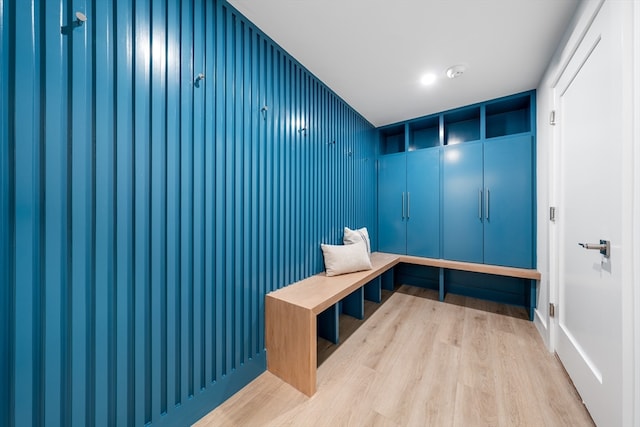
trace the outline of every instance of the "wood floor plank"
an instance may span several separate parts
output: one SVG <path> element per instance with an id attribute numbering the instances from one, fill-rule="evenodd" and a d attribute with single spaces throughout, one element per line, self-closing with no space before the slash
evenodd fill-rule
<path id="1" fill-rule="evenodd" d="M 498 420 L 496 401 L 496 396 L 492 393 L 485 392 L 481 389 L 477 388 L 461 383 L 459 383 L 456 390 L 455 405 L 457 409 L 452 416 L 452 425 L 458 427 L 481 426 L 495 426 L 499 425 Z"/>
<path id="2" fill-rule="evenodd" d="M 397 415 L 407 420 L 403 425 L 423 425 L 446 426 L 451 424 L 456 408 L 455 398 L 458 384 L 457 377 L 454 373 L 458 371 L 460 360 L 460 348 L 451 344 L 434 341 L 431 355 L 424 368 L 424 373 L 421 377 L 412 379 L 405 391 L 406 395 L 406 407 Z"/>
<path id="3" fill-rule="evenodd" d="M 437 293 L 431 290 L 404 286 L 386 295 L 383 305 L 366 307 L 365 319 L 346 326 L 348 332 L 345 336 L 341 326 L 341 344 L 336 346 L 325 345 L 326 356 L 318 367 L 318 392 L 310 399 L 267 371 L 197 423 L 197 427 L 218 426 L 258 427 L 263 426 L 509 426 L 593 426 L 592 421 L 558 360 L 546 350 L 533 323 L 528 321 L 526 310 L 449 294 L 444 303 L 437 300 Z"/>
<path id="4" fill-rule="evenodd" d="M 540 416 L 541 408 L 538 407 L 536 399 L 531 399 L 530 392 L 533 388 L 531 382 L 531 378 L 527 361 L 528 358 L 519 342 L 518 338 L 515 334 L 496 331 L 491 336 L 492 347 L 494 351 L 492 357 L 496 381 L 496 392 L 497 396 L 499 424 L 511 426 L 544 425 Z"/>
<path id="5" fill-rule="evenodd" d="M 458 379 L 459 383 L 456 398 L 456 406 L 458 410 L 454 415 L 453 425 L 460 426 L 476 425 L 485 426 L 498 425 L 498 405 L 496 391 L 496 377 L 493 365 L 493 351 L 490 338 L 491 334 L 491 314 L 474 309 L 466 309 L 464 313 L 464 332 L 461 349 L 461 361 Z"/>

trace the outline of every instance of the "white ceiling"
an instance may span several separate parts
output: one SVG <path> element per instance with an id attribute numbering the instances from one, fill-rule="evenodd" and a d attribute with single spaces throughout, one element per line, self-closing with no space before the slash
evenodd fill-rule
<path id="1" fill-rule="evenodd" d="M 380 126 L 518 92 L 536 88 L 580 0 L 227 0 L 375 126 Z M 452 80 L 445 77 L 445 70 L 453 64 L 465 64 L 468 70 L 461 76 Z M 427 87 L 420 84 L 421 76 L 427 72 L 437 73 L 437 82 Z"/>

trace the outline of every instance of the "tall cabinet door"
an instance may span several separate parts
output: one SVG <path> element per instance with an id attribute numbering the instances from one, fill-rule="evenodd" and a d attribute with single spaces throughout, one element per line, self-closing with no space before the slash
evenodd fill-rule
<path id="1" fill-rule="evenodd" d="M 483 143 L 465 143 L 444 147 L 443 158 L 443 246 L 443 258 L 453 260 L 479 263 L 483 263 L 483 206 L 484 200 L 483 177 Z"/>
<path id="2" fill-rule="evenodd" d="M 406 213 L 406 158 L 405 153 L 381 156 L 378 165 L 378 245 L 379 251 L 401 254 L 406 254 L 406 223 L 405 219 Z"/>
<path id="3" fill-rule="evenodd" d="M 436 149 L 414 151 L 407 153 L 407 179 L 406 236 L 407 254 L 411 255 L 435 258 L 440 258 L 440 205 L 439 201 L 440 185 L 440 150 Z"/>
<path id="4" fill-rule="evenodd" d="M 533 268 L 533 197 L 533 145 L 532 136 L 527 135 L 488 141 L 484 146 L 484 183 L 485 189 L 484 224 L 484 263 L 491 264 L 527 268 Z"/>

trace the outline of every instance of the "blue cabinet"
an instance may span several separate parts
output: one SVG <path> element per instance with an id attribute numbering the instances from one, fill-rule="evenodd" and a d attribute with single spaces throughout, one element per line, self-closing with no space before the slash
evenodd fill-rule
<path id="1" fill-rule="evenodd" d="M 378 215 L 379 251 L 520 268 L 536 268 L 535 239 L 535 148 L 536 122 L 535 91 L 529 91 L 386 126 L 380 129 Z M 427 267 L 400 265 L 393 274 L 401 283 L 438 289 L 440 300 L 449 292 L 511 304 L 524 305 L 532 312 L 536 304 L 535 281 Z"/>
<path id="2" fill-rule="evenodd" d="M 404 152 L 380 157 L 378 164 L 378 245 L 379 251 L 402 254 L 406 253 L 406 223 L 405 219 L 406 199 L 406 158 Z"/>
<path id="3" fill-rule="evenodd" d="M 533 243 L 534 232 L 533 209 L 533 141 L 531 135 L 519 135 L 445 147 L 443 161 L 443 258 L 455 260 L 525 268 L 534 268 Z"/>
<path id="4" fill-rule="evenodd" d="M 526 92 L 384 127 L 380 131 L 378 214 L 379 250 L 389 252 L 470 262 L 526 268 L 535 268 L 535 92 Z"/>
<path id="5" fill-rule="evenodd" d="M 533 140 L 530 134 L 487 141 L 484 145 L 484 185 L 485 189 L 484 248 L 484 262 L 490 264 L 529 268 L 535 267 L 533 253 L 534 225 L 533 184 L 534 180 L 533 165 Z"/>
<path id="6" fill-rule="evenodd" d="M 435 258 L 440 257 L 440 149 L 427 149 L 407 153 L 406 157 L 407 163 L 407 209 L 406 230 L 407 254 L 411 255 Z"/>
<path id="7" fill-rule="evenodd" d="M 379 251 L 429 257 L 439 258 L 440 226 L 440 150 L 435 148 L 383 156 L 379 159 L 378 181 L 379 231 Z"/>
<path id="8" fill-rule="evenodd" d="M 479 142 L 446 146 L 444 150 L 443 163 L 443 256 L 446 259 L 483 263 L 483 214 L 482 210 L 483 190 L 483 145 Z"/>

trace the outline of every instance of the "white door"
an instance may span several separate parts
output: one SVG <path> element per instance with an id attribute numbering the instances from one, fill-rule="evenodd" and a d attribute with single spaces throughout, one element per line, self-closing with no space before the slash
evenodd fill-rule
<path id="1" fill-rule="evenodd" d="M 622 60 L 619 2 L 606 1 L 599 12 L 555 88 L 555 99 L 558 117 L 558 233 L 558 303 L 556 351 L 597 425 L 614 427 L 622 425 L 622 275 L 621 271 L 622 201 L 622 102 L 623 98 L 621 78 Z M 611 241 L 610 258 L 605 257 L 597 250 L 584 249 L 578 243 L 599 243 L 601 239 Z"/>

